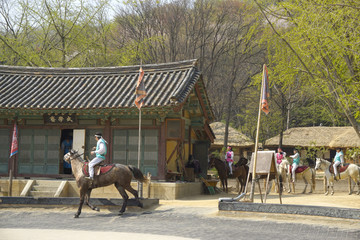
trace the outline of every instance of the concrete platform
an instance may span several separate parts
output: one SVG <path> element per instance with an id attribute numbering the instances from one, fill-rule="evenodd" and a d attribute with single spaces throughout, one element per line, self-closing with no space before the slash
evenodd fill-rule
<path id="1" fill-rule="evenodd" d="M 79 197 L 79 190 L 74 179 L 41 179 L 35 178 L 33 179 L 14 179 L 12 186 L 12 196 L 17 197 L 26 197 L 28 196 L 36 198 L 45 197 Z M 194 182 L 173 182 L 151 181 L 150 186 L 147 182 L 143 186 L 143 196 L 146 198 L 152 199 L 173 200 L 196 195 L 202 194 L 203 190 L 201 182 L 198 180 Z M 109 186 L 103 187 L 93 189 L 91 194 L 92 198 L 121 198 L 120 194 L 113 184 Z M 9 184 L 9 179 L 0 179 L 0 196 L 9 196 L 7 191 Z M 134 189 L 137 189 L 137 182 L 133 181 L 131 184 Z M 132 197 L 131 193 L 129 196 Z"/>
<path id="2" fill-rule="evenodd" d="M 79 197 L 61 197 L 53 198 L 41 197 L 37 198 L 29 197 L 0 197 L 0 207 L 14 207 L 14 206 L 18 207 L 22 206 L 29 207 L 37 207 L 64 206 L 62 205 L 71 206 L 79 206 Z M 121 206 L 124 200 L 120 198 L 109 198 L 111 199 L 103 198 L 91 198 L 90 201 L 92 205 L 99 206 Z M 159 199 L 142 199 L 140 200 L 143 204 L 144 208 L 148 208 L 150 207 L 159 205 Z M 128 206 L 137 206 L 135 199 L 128 199 Z"/>
<path id="3" fill-rule="evenodd" d="M 270 213 L 289 214 L 295 214 L 306 215 L 319 216 L 340 218 L 355 219 L 360 219 L 360 209 L 348 208 L 325 207 L 321 206 L 298 205 L 284 204 L 276 204 L 256 203 L 242 202 L 237 201 L 233 202 L 219 202 L 218 209 L 219 207 L 219 211 L 231 211 L 254 212 Z"/>

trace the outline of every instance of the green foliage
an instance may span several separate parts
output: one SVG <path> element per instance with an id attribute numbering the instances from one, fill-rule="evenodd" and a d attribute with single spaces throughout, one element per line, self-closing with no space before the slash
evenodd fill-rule
<path id="1" fill-rule="evenodd" d="M 349 148 L 348 150 L 347 148 L 345 155 L 345 159 L 346 159 L 354 161 L 355 164 L 359 164 L 360 162 L 360 148 Z"/>
<path id="2" fill-rule="evenodd" d="M 319 157 L 323 158 L 324 155 L 327 151 L 328 153 L 328 148 L 324 147 L 325 146 L 318 147 L 316 146 L 316 142 L 312 142 L 311 145 L 313 145 L 306 148 L 305 149 L 305 158 L 309 158 L 313 160 L 317 157 Z"/>
<path id="3" fill-rule="evenodd" d="M 359 54 L 358 34 L 360 30 L 360 25 L 356 23 L 360 15 L 359 4 L 352 1 L 316 1 L 295 0 L 279 2 L 275 5 L 271 5 L 271 1 L 263 1 L 276 15 L 270 16 L 276 32 L 276 37 L 272 34 L 273 39 L 266 39 L 269 45 L 269 59 L 277 82 L 290 86 L 295 79 L 299 79 L 303 86 L 309 86 L 314 94 L 316 99 L 330 105 L 335 114 L 347 116 L 352 124 L 358 125 L 359 97 L 359 85 L 360 73 Z M 358 119 L 357 123 L 353 121 L 356 117 Z"/>

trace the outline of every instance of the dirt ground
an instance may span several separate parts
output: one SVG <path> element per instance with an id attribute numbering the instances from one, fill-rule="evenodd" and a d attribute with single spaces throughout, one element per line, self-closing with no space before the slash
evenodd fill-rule
<path id="1" fill-rule="evenodd" d="M 322 180 L 317 180 L 316 183 L 315 193 L 308 193 L 310 189 L 309 185 L 305 194 L 301 193 L 305 187 L 305 184 L 301 181 L 297 181 L 295 184 L 295 193 L 284 191 L 281 196 L 282 202 L 284 204 L 306 205 L 321 206 L 331 207 L 348 208 L 355 208 L 360 209 L 360 195 L 357 195 L 357 186 L 353 187 L 353 192 L 350 196 L 349 193 L 348 180 L 341 180 L 335 183 L 334 188 L 335 192 L 332 196 L 329 192 L 328 196 L 324 194 L 324 185 Z M 230 179 L 228 184 L 229 188 L 229 193 L 227 194 L 222 192 L 214 195 L 202 195 L 184 198 L 180 200 L 185 204 L 187 203 L 196 204 L 196 200 L 203 200 L 202 204 L 209 205 L 215 204 L 217 207 L 218 199 L 221 198 L 230 198 L 238 196 L 238 192 L 236 190 L 236 182 L 234 179 Z M 266 199 L 266 203 L 270 203 L 279 204 L 280 202 L 279 194 L 275 192 L 274 185 Z M 261 198 L 258 190 L 258 186 L 256 186 L 254 200 L 255 203 L 261 203 Z M 260 180 L 260 184 L 263 197 L 264 199 L 264 189 L 265 183 Z M 247 191 L 250 192 L 250 186 Z M 217 187 L 220 187 L 218 183 Z M 194 202 L 190 201 L 194 199 Z"/>
<path id="2" fill-rule="evenodd" d="M 236 189 L 236 183 L 234 180 L 230 180 L 229 185 L 229 193 L 223 193 L 223 192 L 213 195 L 198 195 L 177 200 L 160 200 L 160 207 L 181 207 L 195 209 L 198 213 L 210 216 L 220 216 L 242 218 L 256 221 L 261 220 L 267 220 L 276 221 L 281 223 L 292 222 L 321 225 L 351 229 L 360 229 L 360 220 L 348 219 L 344 219 L 325 217 L 303 215 L 283 214 L 275 214 L 248 212 L 218 212 L 218 206 L 219 198 L 232 198 L 238 196 Z M 284 192 L 281 197 L 282 199 L 282 204 L 321 206 L 343 208 L 351 208 L 360 209 L 360 196 L 355 193 L 349 196 L 348 189 L 348 182 L 344 180 L 337 182 L 334 195 L 324 195 L 324 187 L 321 180 L 317 185 L 317 190 L 313 193 L 300 193 L 304 187 L 304 183 L 298 182 L 296 186 L 297 194 Z M 279 194 L 272 190 L 268 196 L 266 203 L 280 204 Z M 254 203 L 261 203 L 260 193 L 255 188 Z"/>

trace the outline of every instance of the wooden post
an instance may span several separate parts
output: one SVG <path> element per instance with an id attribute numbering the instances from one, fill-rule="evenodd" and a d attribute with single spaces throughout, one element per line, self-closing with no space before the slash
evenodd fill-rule
<path id="1" fill-rule="evenodd" d="M 12 182 L 13 176 L 12 171 L 10 168 L 9 175 L 9 183 L 8 192 L 8 196 L 10 196 L 11 198 L 12 194 Z"/>
<path id="2" fill-rule="evenodd" d="M 147 173 L 148 185 L 148 198 L 152 197 L 151 196 L 151 173 L 149 172 Z"/>

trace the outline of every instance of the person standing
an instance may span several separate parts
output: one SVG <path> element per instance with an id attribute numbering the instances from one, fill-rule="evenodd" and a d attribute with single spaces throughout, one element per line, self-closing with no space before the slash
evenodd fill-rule
<path id="1" fill-rule="evenodd" d="M 230 175 L 234 174 L 233 173 L 232 171 L 232 167 L 234 160 L 233 160 L 234 158 L 234 154 L 231 146 L 228 146 L 227 151 L 225 157 L 226 161 L 228 164 L 230 171 Z"/>
<path id="2" fill-rule="evenodd" d="M 297 149 L 294 149 L 294 155 L 289 156 L 293 159 L 292 170 L 292 182 L 295 182 L 296 177 L 295 174 L 296 174 L 295 172 L 298 167 L 300 163 L 300 155 Z"/>
<path id="3" fill-rule="evenodd" d="M 334 175 L 334 179 L 337 181 L 339 178 L 340 177 L 338 172 L 337 170 L 337 166 L 339 166 L 341 164 L 342 167 L 344 163 L 344 155 L 341 149 L 339 148 L 336 149 L 336 154 L 333 161 L 334 161 L 333 165 Z"/>
<path id="4" fill-rule="evenodd" d="M 95 151 L 91 151 L 91 155 L 96 155 L 96 157 L 89 162 L 89 177 L 84 177 L 87 179 L 93 180 L 94 178 L 94 166 L 100 163 L 105 160 L 105 156 L 107 152 L 107 148 L 106 144 L 107 142 L 102 138 L 102 134 L 100 133 L 96 133 L 95 136 L 95 138 L 97 142 L 96 150 Z"/>
<path id="5" fill-rule="evenodd" d="M 66 137 L 61 144 L 61 148 L 63 152 L 64 156 L 65 155 L 72 149 L 72 145 L 73 143 L 70 137 Z M 65 161 L 63 161 L 63 170 L 64 174 L 71 174 L 72 172 L 71 168 L 71 164 Z"/>

